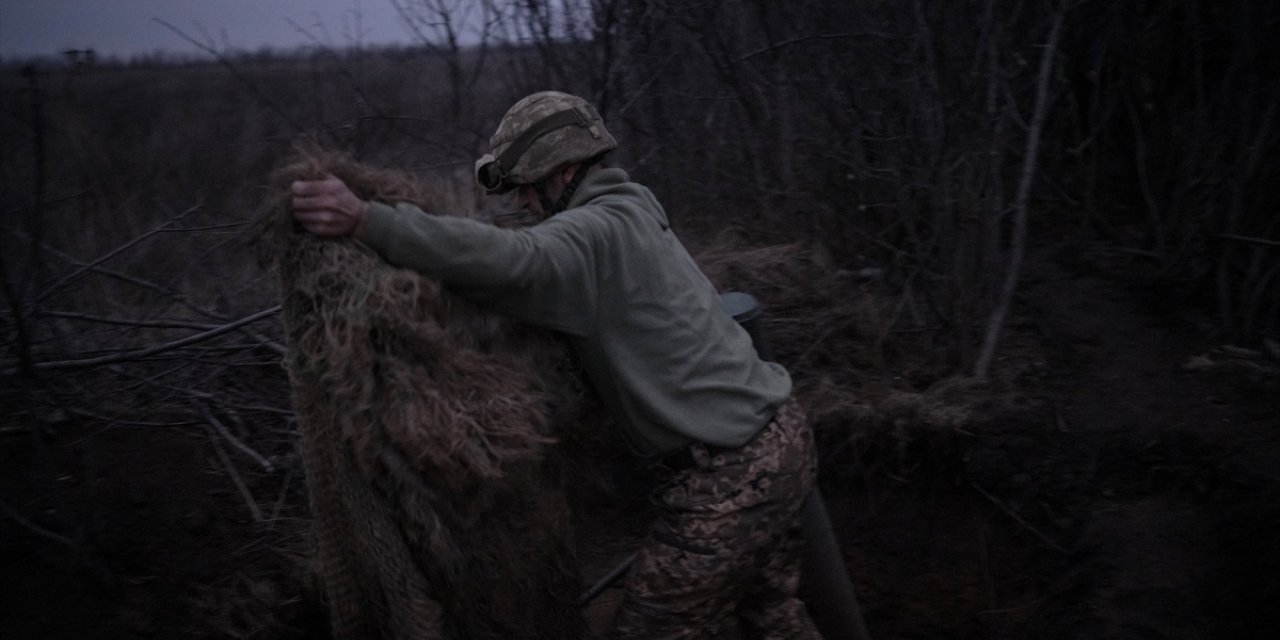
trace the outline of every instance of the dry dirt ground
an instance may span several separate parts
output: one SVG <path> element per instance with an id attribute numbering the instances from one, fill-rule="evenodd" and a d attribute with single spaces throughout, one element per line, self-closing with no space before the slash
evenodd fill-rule
<path id="1" fill-rule="evenodd" d="M 1153 284 L 1137 258 L 1078 242 L 1038 248 L 1013 319 L 1007 357 L 1022 359 L 1021 400 L 960 429 L 888 429 L 848 448 L 845 434 L 824 433 L 823 490 L 873 638 L 1275 638 L 1280 627 L 1280 399 L 1276 362 L 1263 355 L 1226 349 L 1184 305 L 1179 293 Z M 40 438 L 8 418 L 0 442 L 0 576 L 0 639 L 191 637 L 324 638 L 324 613 L 306 580 L 306 561 L 298 535 L 305 502 L 299 478 L 279 473 L 243 474 L 269 526 L 256 523 L 205 431 L 143 426 L 99 431 L 65 421 Z M 594 559 L 593 573 L 626 550 L 625 542 Z"/>

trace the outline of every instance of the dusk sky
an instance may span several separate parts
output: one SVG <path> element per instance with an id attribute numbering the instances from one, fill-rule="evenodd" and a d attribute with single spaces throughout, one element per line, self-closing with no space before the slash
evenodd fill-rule
<path id="1" fill-rule="evenodd" d="M 159 50 L 180 54 L 203 55 L 201 50 L 155 20 L 162 20 L 203 42 L 210 36 L 221 50 L 225 43 L 236 49 L 255 49 L 265 46 L 284 48 L 320 42 L 333 47 L 357 44 L 409 43 L 414 40 L 388 0 L 0 0 L 0 57 L 5 59 L 38 55 L 52 55 L 67 49 L 94 49 L 99 55 L 126 58 Z"/>

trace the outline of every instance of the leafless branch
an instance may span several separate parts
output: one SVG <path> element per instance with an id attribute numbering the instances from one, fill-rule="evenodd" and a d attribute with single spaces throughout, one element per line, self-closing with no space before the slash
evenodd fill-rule
<path id="1" fill-rule="evenodd" d="M 1264 238 L 1251 237 L 1230 233 L 1222 233 L 1219 237 L 1230 240 L 1272 247 L 1280 247 L 1280 241 L 1272 240 Z"/>
<path id="2" fill-rule="evenodd" d="M 883 34 L 869 33 L 840 33 L 838 34 L 817 34 L 793 38 L 775 43 L 769 46 L 761 48 L 740 56 L 731 61 L 736 65 L 756 57 L 770 53 L 798 44 L 815 41 L 836 40 L 842 40 L 854 38 L 877 37 L 884 37 Z"/>
<path id="3" fill-rule="evenodd" d="M 274 465 L 264 457 L 232 435 L 222 422 L 203 404 L 197 404 L 198 409 L 205 420 L 215 431 L 233 446 L 253 459 L 268 472 L 274 471 Z"/>
<path id="4" fill-rule="evenodd" d="M 2 499 L 0 499 L 0 510 L 8 517 L 21 526 L 34 533 L 42 537 L 73 549 L 80 547 L 73 540 L 44 528 L 37 524 L 27 519 L 15 510 Z"/>
<path id="5" fill-rule="evenodd" d="M 287 469 L 270 516 L 267 521 L 268 528 L 272 528 L 278 519 L 281 510 L 288 495 L 288 491 L 292 478 L 294 469 L 291 467 Z"/>
<path id="6" fill-rule="evenodd" d="M 208 42 L 202 42 L 192 37 L 177 27 L 161 19 L 153 18 L 154 21 L 170 30 L 183 39 L 214 57 L 216 61 L 224 67 L 266 106 L 288 124 L 295 133 L 301 133 L 305 129 L 279 105 L 240 70 L 229 58 Z"/>
<path id="7" fill-rule="evenodd" d="M 158 226 L 131 239 L 120 246 L 111 250 L 94 260 L 81 266 L 48 286 L 37 296 L 37 301 L 41 301 L 67 285 L 75 281 L 103 263 L 137 245 L 147 239 L 164 232 L 172 230 L 172 224 L 198 209 L 202 205 L 198 203 Z"/>
<path id="8" fill-rule="evenodd" d="M 192 304 L 168 287 L 119 271 L 99 266 L 89 265 L 47 244 L 40 244 L 42 250 L 65 261 L 73 267 L 87 267 L 90 272 L 166 296 L 178 304 L 207 317 L 217 320 L 226 320 L 222 316 L 209 310 Z M 24 239 L 28 237 L 24 234 L 17 234 Z"/>
<path id="9" fill-rule="evenodd" d="M 99 366 L 141 359 L 213 338 L 279 312 L 282 308 L 278 305 L 203 332 L 177 340 L 162 344 L 118 354 L 96 357 L 71 360 L 52 361 L 33 363 L 33 370 L 42 371 L 76 369 Z M 16 374 L 17 369 L 6 369 L 3 374 L 7 376 Z"/>
<path id="10" fill-rule="evenodd" d="M 1040 62 L 1037 79 L 1037 90 L 1032 122 L 1028 134 L 1021 175 L 1014 205 L 1014 226 L 1010 251 L 1004 280 L 989 320 L 980 352 L 974 367 L 974 377 L 980 380 L 987 378 L 1020 275 L 1026 244 L 1028 208 L 1033 178 L 1036 172 L 1040 139 L 1049 108 L 1049 83 L 1065 13 L 1061 8 L 1054 16 L 1049 35 Z"/>
<path id="11" fill-rule="evenodd" d="M 1002 511 L 1009 516 L 1051 548 L 1061 553 L 1068 554 L 1071 552 L 1035 527 L 976 483 L 970 482 L 970 484 L 974 489 Z"/>
<path id="12" fill-rule="evenodd" d="M 211 441 L 215 452 L 233 483 L 242 497 L 255 522 L 263 522 L 261 510 L 252 494 L 242 479 L 235 466 L 224 451 L 220 442 L 216 438 Z"/>
<path id="13" fill-rule="evenodd" d="M 222 325 L 194 322 L 179 320 L 147 320 L 99 316 L 91 314 L 67 311 L 43 310 L 38 313 L 36 317 L 44 317 L 113 325 L 140 328 L 183 329 L 205 330 L 216 329 Z"/>

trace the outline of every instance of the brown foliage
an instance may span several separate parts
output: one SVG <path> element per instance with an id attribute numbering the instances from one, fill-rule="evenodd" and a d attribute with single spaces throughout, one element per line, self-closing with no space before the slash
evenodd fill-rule
<path id="1" fill-rule="evenodd" d="M 554 462 L 555 422 L 564 422 L 581 403 L 580 387 L 569 374 L 565 348 L 550 335 L 498 319 L 455 297 L 424 276 L 388 264 L 356 240 L 322 240 L 298 231 L 287 212 L 288 183 L 333 173 L 363 198 L 414 203 L 429 212 L 443 208 L 439 195 L 407 176 L 363 166 L 336 155 L 308 149 L 272 177 L 273 195 L 262 224 L 282 288 L 289 371 L 300 428 L 320 563 L 337 637 L 505 638 L 535 632 L 544 637 L 571 638 L 582 634 L 582 621 L 573 603 L 580 583 L 570 545 L 568 506 Z"/>

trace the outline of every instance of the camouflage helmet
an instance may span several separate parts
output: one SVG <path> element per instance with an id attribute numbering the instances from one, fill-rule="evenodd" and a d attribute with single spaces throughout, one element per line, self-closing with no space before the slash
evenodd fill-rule
<path id="1" fill-rule="evenodd" d="M 550 176 L 558 167 L 590 159 L 617 147 L 617 142 L 604 126 L 603 119 L 591 104 L 579 97 L 557 91 L 545 91 L 532 94 L 515 103 L 505 114 L 490 141 L 491 152 L 478 160 L 475 165 L 476 180 L 489 194 L 506 192 L 521 184 L 535 184 Z"/>

